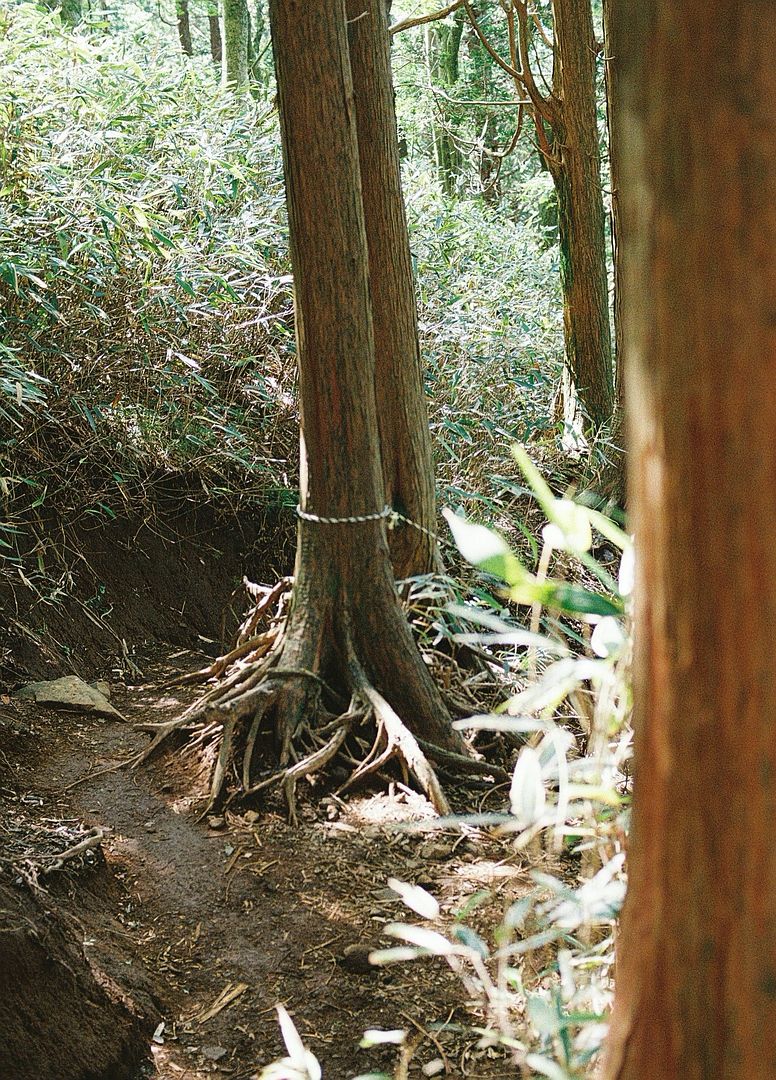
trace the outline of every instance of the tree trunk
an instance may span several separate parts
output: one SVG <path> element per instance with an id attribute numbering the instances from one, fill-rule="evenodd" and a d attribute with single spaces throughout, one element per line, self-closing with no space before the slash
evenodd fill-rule
<path id="1" fill-rule="evenodd" d="M 189 9 L 189 0 L 176 0 L 176 12 L 179 37 L 182 50 L 187 56 L 193 56 L 193 49 L 191 33 Z"/>
<path id="2" fill-rule="evenodd" d="M 347 0 L 351 65 L 356 106 L 356 121 L 365 225 L 368 241 L 370 290 L 375 349 L 375 389 L 385 502 L 421 528 L 402 523 L 390 532 L 389 543 L 396 578 L 429 573 L 437 567 L 437 549 L 432 534 L 436 528 L 433 467 L 418 339 L 416 304 L 404 202 L 402 196 L 387 14 L 385 0 Z"/>
<path id="3" fill-rule="evenodd" d="M 554 0 L 555 65 L 551 153 L 547 159 L 558 197 L 560 241 L 560 266 L 564 311 L 564 331 L 567 361 L 582 412 L 584 428 L 595 431 L 611 418 L 614 407 L 614 394 L 606 258 L 605 219 L 601 185 L 601 172 L 596 111 L 595 64 L 596 50 L 590 0 Z"/>
<path id="4" fill-rule="evenodd" d="M 301 487 L 304 512 L 328 518 L 376 515 L 384 505 L 384 494 L 375 394 L 375 355 L 368 273 L 368 255 L 361 192 L 353 92 L 343 0 L 271 0 L 270 15 L 276 66 L 294 279 L 301 408 Z M 348 698 L 368 696 L 366 681 L 418 733 L 442 746 L 461 747 L 405 619 L 394 586 L 384 519 L 371 518 L 355 524 L 300 520 L 293 598 L 278 666 L 282 671 L 314 671 Z M 275 715 L 282 757 L 289 758 L 291 738 L 311 710 L 311 679 L 291 677 L 278 693 Z"/>
<path id="5" fill-rule="evenodd" d="M 251 37 L 249 66 L 251 78 L 255 84 L 260 86 L 266 83 L 265 69 L 262 65 L 262 60 L 266 51 L 265 47 L 264 38 L 266 23 L 263 0 L 256 0 L 255 15 Z"/>
<path id="6" fill-rule="evenodd" d="M 776 453 L 776 21 L 773 4 L 755 0 L 723 3 L 711 18 L 706 6 L 662 0 L 620 0 L 614 11 L 621 68 L 622 191 L 623 195 L 626 389 L 631 444 L 630 493 L 639 555 L 635 667 L 636 739 L 634 818 L 629 850 L 629 890 L 622 921 L 614 1014 L 604 1071 L 605 1080 L 765 1080 L 776 1077 L 776 883 L 776 651 Z"/>
<path id="7" fill-rule="evenodd" d="M 62 0 L 60 7 L 60 17 L 63 25 L 73 27 L 80 23 L 82 18 L 82 5 L 81 0 Z"/>
<path id="8" fill-rule="evenodd" d="M 223 27 L 222 80 L 224 86 L 238 91 L 246 88 L 248 81 L 248 63 L 249 21 L 247 0 L 223 0 Z"/>
<path id="9" fill-rule="evenodd" d="M 459 75 L 459 52 L 466 12 L 461 9 L 455 13 L 453 25 L 435 22 L 427 25 L 425 32 L 426 62 L 431 86 L 438 85 L 448 93 L 457 83 Z M 456 181 L 461 171 L 460 154 L 449 129 L 454 123 L 444 99 L 437 98 L 432 104 L 439 114 L 439 118 L 432 116 L 432 134 L 434 158 L 438 176 L 444 192 L 450 197 L 455 193 Z"/>
<path id="10" fill-rule="evenodd" d="M 214 63 L 217 65 L 221 65 L 223 47 L 220 26 L 220 22 L 217 3 L 209 3 L 207 9 L 207 13 L 209 29 L 210 52 Z"/>
<path id="11" fill-rule="evenodd" d="M 615 418 L 612 430 L 612 482 L 608 494 L 621 505 L 625 503 L 627 456 L 625 450 L 625 415 L 622 325 L 622 261 L 621 257 L 622 227 L 619 182 L 620 171 L 619 162 L 623 134 L 619 129 L 616 105 L 619 95 L 619 76 L 620 64 L 616 25 L 612 15 L 613 0 L 603 0 L 603 12 L 608 140 L 611 195 L 611 212 L 610 223 L 613 269 L 613 353 L 615 377 Z"/>

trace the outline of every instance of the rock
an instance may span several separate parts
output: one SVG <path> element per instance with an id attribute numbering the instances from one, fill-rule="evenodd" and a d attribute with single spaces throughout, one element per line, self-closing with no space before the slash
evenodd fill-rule
<path id="1" fill-rule="evenodd" d="M 202 1056 L 212 1061 L 219 1061 L 227 1055 L 228 1051 L 226 1048 L 219 1046 L 206 1046 L 201 1049 Z"/>
<path id="2" fill-rule="evenodd" d="M 101 717 L 125 719 L 109 702 L 103 693 L 95 687 L 90 686 L 77 676 L 68 676 L 55 680 L 30 683 L 18 690 L 14 696 L 21 699 L 33 700 L 38 704 L 69 711 L 87 712 Z"/>

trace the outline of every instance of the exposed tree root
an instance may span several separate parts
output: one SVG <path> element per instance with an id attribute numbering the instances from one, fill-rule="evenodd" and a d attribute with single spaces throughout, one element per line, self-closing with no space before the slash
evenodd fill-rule
<path id="1" fill-rule="evenodd" d="M 440 815 L 451 811 L 432 761 L 449 775 L 477 772 L 501 780 L 508 778 L 504 770 L 415 736 L 370 677 L 358 652 L 347 612 L 340 613 L 336 664 L 328 641 L 334 636 L 329 621 L 303 625 L 303 633 L 289 631 L 290 579 L 283 579 L 270 589 L 245 583 L 256 603 L 238 631 L 234 647 L 201 670 L 183 676 L 168 685 L 207 684 L 204 693 L 178 717 L 160 724 L 141 725 L 154 736 L 148 746 L 131 764 L 137 765 L 149 758 L 176 732 L 187 732 L 190 746 L 218 745 L 205 814 L 225 797 L 250 796 L 277 786 L 283 791 L 291 820 L 296 821 L 296 788 L 300 780 L 324 769 L 337 759 L 352 771 L 338 790 L 343 793 L 396 760 L 406 782 L 412 778 Z M 257 744 L 273 734 L 279 767 L 268 775 L 256 777 Z M 326 680 L 336 674 L 336 688 Z"/>

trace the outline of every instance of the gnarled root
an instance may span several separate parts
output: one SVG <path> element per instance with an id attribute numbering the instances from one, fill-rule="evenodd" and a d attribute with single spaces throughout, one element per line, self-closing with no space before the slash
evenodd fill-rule
<path id="1" fill-rule="evenodd" d="M 276 786 L 282 788 L 292 822 L 296 820 L 296 790 L 299 780 L 326 769 L 336 758 L 348 763 L 353 772 L 339 790 L 345 790 L 383 768 L 391 759 L 398 761 L 406 778 L 411 776 L 440 815 L 449 813 L 449 804 L 430 760 L 436 752 L 465 764 L 467 757 L 419 740 L 367 674 L 367 667 L 357 653 L 347 611 L 312 619 L 308 611 L 285 614 L 290 581 L 286 578 L 271 589 L 257 589 L 258 601 L 240 629 L 234 648 L 203 669 L 177 680 L 177 684 L 203 682 L 210 684 L 200 698 L 177 718 L 159 725 L 142 725 L 154 735 L 149 745 L 134 761 L 134 765 L 146 760 L 176 732 L 187 731 L 193 744 L 217 743 L 218 751 L 212 775 L 206 814 L 232 787 L 232 795 L 253 795 Z M 254 777 L 258 739 L 269 732 L 273 734 L 279 768 L 261 779 Z M 328 684 L 322 673 L 334 681 L 336 688 Z"/>

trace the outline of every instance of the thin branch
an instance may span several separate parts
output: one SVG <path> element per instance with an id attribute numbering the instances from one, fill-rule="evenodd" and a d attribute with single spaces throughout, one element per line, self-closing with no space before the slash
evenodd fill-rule
<path id="1" fill-rule="evenodd" d="M 444 8 L 432 13 L 423 16 L 409 17 L 394 24 L 390 28 L 390 35 L 392 36 L 405 30 L 432 22 L 442 20 L 458 9 L 464 4 L 464 0 L 454 0 L 454 2 Z"/>
<path id="2" fill-rule="evenodd" d="M 522 75 L 518 70 L 507 63 L 499 54 L 487 39 L 468 0 L 463 0 L 463 4 L 465 8 L 470 22 L 477 36 L 484 47 L 496 64 L 522 85 L 526 85 L 526 90 L 528 88 Z"/>

